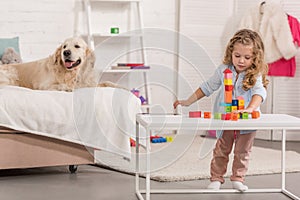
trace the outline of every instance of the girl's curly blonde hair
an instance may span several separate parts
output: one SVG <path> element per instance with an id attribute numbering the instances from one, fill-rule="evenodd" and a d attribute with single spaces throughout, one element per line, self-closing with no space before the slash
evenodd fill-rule
<path id="1" fill-rule="evenodd" d="M 262 74 L 262 79 L 264 87 L 266 88 L 269 82 L 266 78 L 266 74 L 268 73 L 268 66 L 264 59 L 264 46 L 261 38 L 257 32 L 247 29 L 242 29 L 235 33 L 235 34 L 231 39 L 228 44 L 226 49 L 223 61 L 224 64 L 229 65 L 233 65 L 232 58 L 232 54 L 234 47 L 235 43 L 240 43 L 244 45 L 252 45 L 253 47 L 253 63 L 251 67 L 246 70 L 245 77 L 243 81 L 243 89 L 247 91 L 255 85 L 258 76 Z"/>

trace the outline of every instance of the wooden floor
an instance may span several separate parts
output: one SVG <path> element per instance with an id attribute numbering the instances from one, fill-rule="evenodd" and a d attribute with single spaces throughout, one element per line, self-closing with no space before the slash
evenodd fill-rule
<path id="1" fill-rule="evenodd" d="M 11 170 L 0 170 L 0 199 L 9 200 L 91 200 L 133 200 L 137 199 L 135 195 L 135 177 L 133 176 L 101 168 L 94 166 L 86 165 L 79 167 L 77 174 L 70 174 L 67 167 L 58 167 Z M 228 200 L 252 200 L 265 199 L 263 200 L 274 199 L 279 200 L 290 199 L 285 196 L 278 193 L 272 194 L 187 194 L 157 194 L 151 195 L 151 200 L 200 200 Z M 280 187 L 280 173 L 273 175 L 247 176 L 247 185 L 251 188 Z M 154 181 L 150 182 L 152 187 L 167 188 L 205 188 L 209 182 L 208 180 L 198 180 L 196 181 L 190 181 L 166 183 L 162 183 Z M 300 177 L 300 173 L 288 173 L 286 183 L 288 189 L 300 196 L 299 183 Z M 259 146 L 270 147 L 274 149 L 280 149 L 280 143 L 276 142 L 256 141 L 255 145 Z M 296 151 L 300 153 L 300 142 L 292 142 L 287 144 L 287 149 Z M 223 188 L 230 188 L 231 185 L 227 178 Z M 145 180 L 141 179 L 142 183 Z"/>

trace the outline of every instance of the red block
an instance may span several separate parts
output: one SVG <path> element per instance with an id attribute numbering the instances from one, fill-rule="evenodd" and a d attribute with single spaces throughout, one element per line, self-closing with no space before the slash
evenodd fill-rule
<path id="1" fill-rule="evenodd" d="M 135 139 L 134 141 L 131 137 L 130 139 L 130 145 L 131 147 L 135 147 L 136 145 Z"/>
<path id="2" fill-rule="evenodd" d="M 201 111 L 190 111 L 189 113 L 189 117 L 192 118 L 200 118 L 201 116 Z"/>
<path id="3" fill-rule="evenodd" d="M 225 85 L 225 91 L 232 91 L 233 89 L 233 85 Z"/>
<path id="4" fill-rule="evenodd" d="M 231 118 L 231 113 L 225 113 L 227 114 L 222 114 L 221 117 L 222 120 L 230 120 Z"/>

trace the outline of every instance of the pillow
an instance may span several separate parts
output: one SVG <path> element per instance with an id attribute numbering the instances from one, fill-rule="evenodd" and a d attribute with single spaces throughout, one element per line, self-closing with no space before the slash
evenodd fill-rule
<path id="1" fill-rule="evenodd" d="M 6 48 L 11 47 L 13 47 L 14 48 L 16 52 L 20 54 L 19 43 L 19 37 L 16 37 L 12 38 L 0 38 L 0 58 L 1 58 Z"/>

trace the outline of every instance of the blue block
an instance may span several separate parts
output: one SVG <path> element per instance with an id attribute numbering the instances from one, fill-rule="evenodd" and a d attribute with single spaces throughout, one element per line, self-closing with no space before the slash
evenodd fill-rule
<path id="1" fill-rule="evenodd" d="M 232 104 L 231 103 L 227 103 L 223 102 L 219 104 L 221 105 L 219 106 L 232 106 Z"/>
<path id="2" fill-rule="evenodd" d="M 162 137 L 160 138 L 156 138 L 152 139 L 152 143 L 162 143 L 167 142 L 167 139 Z"/>
<path id="3" fill-rule="evenodd" d="M 232 106 L 238 106 L 238 100 L 232 100 Z"/>

